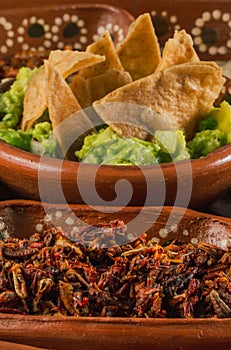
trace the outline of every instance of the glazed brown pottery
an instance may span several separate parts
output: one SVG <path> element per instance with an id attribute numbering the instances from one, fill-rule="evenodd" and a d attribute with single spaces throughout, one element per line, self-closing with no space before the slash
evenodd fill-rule
<path id="1" fill-rule="evenodd" d="M 0 337 L 2 341 L 38 346 L 43 348 L 60 350 L 73 349 L 93 350 L 100 349 L 113 349 L 130 350 L 153 349 L 162 350 L 177 349 L 191 350 L 195 349 L 202 350 L 211 348 L 217 350 L 221 347 L 225 350 L 230 349 L 231 343 L 230 331 L 231 319 L 218 319 L 214 318 L 202 319 L 155 319 L 96 317 L 54 316 L 33 316 L 0 314 Z M 108 223 L 116 218 L 123 220 L 128 226 L 133 221 L 137 233 L 146 227 L 149 237 L 159 239 L 160 244 L 172 239 L 177 239 L 187 242 L 195 242 L 199 240 L 226 248 L 230 246 L 231 220 L 208 215 L 181 208 L 163 207 L 165 208 L 152 207 L 148 208 L 134 207 L 116 211 L 115 208 L 106 207 L 99 207 L 91 208 L 79 205 L 61 205 L 41 203 L 29 201 L 6 201 L 0 203 L 0 217 L 1 231 L 13 234 L 21 238 L 52 226 L 61 225 L 68 231 L 74 228 L 78 219 L 87 224 Z M 138 218 L 141 212 L 143 218 Z"/>
<path id="2" fill-rule="evenodd" d="M 230 22 L 231 4 L 230 0 L 166 0 L 160 0 L 156 1 L 152 0 L 107 0 L 106 3 L 120 7 L 127 10 L 135 17 L 145 12 L 150 12 L 160 44 L 163 45 L 168 38 L 172 36 L 175 29 L 184 29 L 192 35 L 196 49 L 201 58 L 207 60 L 227 60 L 231 59 L 230 33 Z M 40 6 L 41 1 L 37 0 L 24 0 L 20 2 L 20 6 L 26 6 L 31 7 L 36 6 Z M 16 0 L 7 1 L 2 0 L 5 6 L 10 8 L 19 7 L 19 2 Z M 44 4 L 63 4 L 63 0 L 43 0 Z M 76 4 L 75 0 L 67 0 L 68 3 Z M 78 3 L 85 3 L 87 0 L 79 0 Z M 95 0 L 90 0 L 89 3 L 95 3 Z"/>
<path id="3" fill-rule="evenodd" d="M 0 349 L 7 350 L 45 350 L 45 348 L 39 348 L 37 347 L 20 344 L 10 342 L 6 341 L 0 341 Z"/>
<path id="4" fill-rule="evenodd" d="M 111 5 L 94 3 L 90 4 L 87 2 L 70 4 L 63 2 L 59 4 L 49 5 L 49 2 L 40 7 L 41 2 L 29 2 L 32 7 L 24 8 L 23 2 L 17 2 L 16 6 L 12 8 L 8 8 L 8 1 L 0 1 L 0 8 L 2 21 L 0 24 L 1 33 L 0 44 L 0 55 L 2 58 L 10 56 L 15 53 L 30 49 L 42 50 L 63 49 L 67 44 L 71 49 L 84 50 L 88 45 L 101 36 L 104 31 L 108 30 L 112 37 L 116 46 L 126 35 L 129 26 L 134 18 L 129 12 Z"/>
<path id="5" fill-rule="evenodd" d="M 66 203 L 80 203 L 94 205 L 173 205 L 194 208 L 204 208 L 231 188 L 231 158 L 230 145 L 225 146 L 211 153 L 205 157 L 195 160 L 140 167 L 130 166 L 115 166 L 105 165 L 99 166 L 43 157 L 24 151 L 0 141 L 0 161 L 1 165 L 0 172 L 0 180 L 10 188 L 15 194 L 15 198 L 35 199 L 49 202 Z M 116 184 L 119 180 L 123 180 L 117 188 Z M 131 190 L 131 198 L 128 196 Z"/>

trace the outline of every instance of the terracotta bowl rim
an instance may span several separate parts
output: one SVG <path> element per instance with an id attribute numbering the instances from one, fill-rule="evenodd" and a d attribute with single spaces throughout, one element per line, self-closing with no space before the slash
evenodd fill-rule
<path id="1" fill-rule="evenodd" d="M 231 326 L 231 318 L 218 318 L 214 317 L 208 318 L 190 318 L 186 319 L 178 318 L 161 318 L 163 319 L 155 318 L 114 317 L 103 317 L 98 316 L 93 317 L 85 316 L 78 317 L 80 316 L 45 316 L 27 315 L 5 314 L 0 314 L 0 321 L 7 318 L 9 319 L 16 320 L 24 318 L 29 322 L 37 321 L 40 323 L 44 323 L 48 322 L 57 324 L 57 322 L 64 323 L 67 321 L 73 323 L 85 323 L 108 324 L 118 324 L 118 326 L 126 324 L 131 327 L 136 324 L 153 325 L 163 324 L 170 327 L 175 324 L 178 325 L 180 324 L 186 328 L 190 325 L 194 326 L 197 325 L 202 327 L 206 327 L 210 324 L 219 324 L 227 326 Z"/>
<path id="2" fill-rule="evenodd" d="M 213 151 L 208 154 L 197 159 L 193 159 L 183 160 L 175 162 L 169 162 L 157 164 L 143 165 L 115 165 L 97 164 L 85 163 L 76 161 L 72 161 L 63 159 L 44 156 L 38 155 L 9 144 L 2 140 L 0 140 L 0 159 L 4 159 L 7 163 L 8 162 L 23 160 L 28 160 L 29 162 L 30 168 L 34 167 L 35 169 L 39 164 L 41 159 L 49 160 L 52 166 L 60 165 L 62 163 L 66 167 L 76 168 L 80 164 L 82 165 L 80 166 L 96 168 L 99 167 L 103 169 L 123 169 L 127 172 L 129 169 L 134 171 L 136 169 L 148 170 L 161 168 L 162 169 L 169 169 L 186 165 L 186 164 L 190 163 L 194 169 L 207 164 L 206 166 L 219 165 L 223 162 L 227 163 L 231 162 L 231 142 Z"/>
<path id="3" fill-rule="evenodd" d="M 29 199 L 6 199 L 4 200 L 0 200 L 0 209 L 3 207 L 44 207 L 55 208 L 60 209 L 68 207 L 75 210 L 82 210 L 86 212 L 99 211 L 102 209 L 107 213 L 110 214 L 110 209 L 113 209 L 114 212 L 117 209 L 121 209 L 121 207 L 113 206 L 106 206 L 107 210 L 105 211 L 105 206 L 99 205 L 92 205 L 77 203 L 62 203 L 46 202 L 37 200 Z M 133 205 L 131 206 L 125 206 L 122 211 L 128 214 L 132 212 L 137 212 L 140 210 L 148 211 L 149 212 L 155 210 L 163 212 L 165 216 L 169 212 L 173 211 L 188 217 L 205 218 L 211 218 L 231 225 L 231 218 L 200 211 L 199 210 L 171 205 L 153 205 L 149 206 L 137 205 Z"/>
<path id="4" fill-rule="evenodd" d="M 49 3 L 43 6 L 42 9 L 47 9 L 51 10 L 56 9 L 61 7 L 62 9 L 71 8 L 75 9 L 76 8 L 85 10 L 90 8 L 95 9 L 97 8 L 114 12 L 121 12 L 127 15 L 129 18 L 134 20 L 134 16 L 127 10 L 123 8 L 116 5 L 110 4 L 103 2 L 98 1 L 94 3 L 90 2 L 87 1 L 83 3 L 75 2 L 71 1 L 73 2 L 64 2 L 63 4 L 59 3 L 55 4 Z M 40 10 L 41 12 L 41 7 L 37 6 L 30 7 L 25 5 L 16 7 L 18 11 L 25 12 L 25 10 L 30 11 Z M 14 8 L 9 8 L 3 7 L 4 12 L 15 12 Z M 1 4 L 0 7 L 1 9 Z"/>

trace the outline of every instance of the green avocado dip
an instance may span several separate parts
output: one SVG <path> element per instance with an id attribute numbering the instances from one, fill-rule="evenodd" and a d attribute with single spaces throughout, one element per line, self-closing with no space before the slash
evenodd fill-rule
<path id="1" fill-rule="evenodd" d="M 47 111 L 44 114 L 31 130 L 24 131 L 20 129 L 21 117 L 22 119 L 23 105 L 24 97 L 28 82 L 33 73 L 37 71 L 37 68 L 31 69 L 27 67 L 21 67 L 15 81 L 11 86 L 9 90 L 3 93 L 0 93 L 0 139 L 14 146 L 33 153 L 54 157 L 56 156 L 56 144 L 53 138 L 53 133 L 52 128 Z"/>
<path id="2" fill-rule="evenodd" d="M 189 159 L 190 156 L 187 150 L 184 136 L 182 131 L 157 131 L 155 135 L 155 142 L 148 142 L 136 138 L 124 139 L 120 137 L 109 127 L 100 130 L 97 134 L 90 135 L 85 138 L 83 148 L 75 153 L 78 160 L 83 162 L 97 164 L 136 165 L 147 165 L 179 160 Z"/>
<path id="3" fill-rule="evenodd" d="M 146 165 L 191 159 L 196 159 L 206 155 L 215 150 L 231 142 L 231 106 L 224 100 L 219 107 L 214 107 L 206 118 L 201 121 L 198 132 L 195 134 L 193 139 L 186 143 L 185 136 L 181 130 L 172 131 L 156 131 L 154 135 L 154 142 L 143 141 L 135 138 L 128 139 L 124 139 L 120 137 L 109 127 L 102 129 L 97 133 L 86 137 L 82 149 L 75 153 L 78 160 L 82 162 L 97 164 L 138 165 Z"/>
<path id="4" fill-rule="evenodd" d="M 218 148 L 231 142 L 231 106 L 227 101 L 223 101 L 219 107 L 213 107 L 207 117 L 201 121 L 198 131 L 190 141 L 186 142 L 183 131 L 179 130 L 163 131 L 159 130 L 154 133 L 153 142 L 144 141 L 136 138 L 124 139 L 119 136 L 108 126 L 102 127 L 99 131 L 85 137 L 83 145 L 81 149 L 75 152 L 76 161 L 95 164 L 134 165 L 147 165 L 191 159 L 196 159 L 205 156 Z M 23 102 L 26 89 L 29 80 L 32 75 L 37 69 L 32 70 L 23 66 L 19 71 L 17 78 L 8 91 L 0 94 L 0 139 L 12 145 L 27 151 L 43 156 L 58 157 L 57 146 L 53 136 L 53 132 L 47 109 L 44 113 L 31 129 L 24 131 L 20 128 L 23 108 Z"/>

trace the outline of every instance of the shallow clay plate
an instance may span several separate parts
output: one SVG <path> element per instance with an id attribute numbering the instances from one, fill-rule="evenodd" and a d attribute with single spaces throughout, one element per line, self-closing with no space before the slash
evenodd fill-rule
<path id="1" fill-rule="evenodd" d="M 151 319 L 84 317 L 25 316 L 2 314 L 0 318 L 0 337 L 1 341 L 7 341 L 50 349 L 60 350 L 78 348 L 82 350 L 101 349 L 118 349 L 135 350 L 139 349 L 176 350 L 182 349 L 186 350 L 195 349 L 202 350 L 211 348 L 217 350 L 221 347 L 225 350 L 230 349 L 231 343 L 230 333 L 231 319 Z M 145 208 L 139 207 L 128 207 L 117 211 L 113 208 L 88 207 L 79 205 L 72 205 L 68 206 L 63 205 L 47 204 L 31 201 L 6 201 L 0 203 L 0 219 L 1 231 L 6 231 L 21 237 L 29 235 L 34 232 L 53 225 L 60 224 L 68 231 L 74 226 L 79 219 L 87 223 L 107 223 L 116 218 L 122 219 L 128 224 L 136 219 L 135 227 L 137 232 L 147 225 L 148 236 L 157 238 L 162 243 L 170 239 L 176 238 L 185 242 L 200 240 L 212 243 L 216 243 L 220 246 L 226 247 L 230 246 L 231 228 L 231 220 L 226 218 L 212 216 L 181 208 L 163 207 L 164 208 L 154 207 Z M 143 212 L 142 218 L 138 217 Z"/>

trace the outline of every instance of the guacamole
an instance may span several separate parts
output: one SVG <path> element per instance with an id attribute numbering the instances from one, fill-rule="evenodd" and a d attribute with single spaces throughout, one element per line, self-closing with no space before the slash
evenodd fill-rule
<path id="1" fill-rule="evenodd" d="M 219 107 L 213 107 L 207 118 L 201 121 L 199 127 L 199 131 L 195 134 L 193 139 L 186 144 L 190 154 L 190 157 L 194 159 L 199 158 L 206 155 L 215 150 L 231 142 L 231 106 L 227 101 L 223 101 Z"/>
<path id="2" fill-rule="evenodd" d="M 0 94 L 0 129 L 11 128 L 15 128 L 18 124 L 22 115 L 23 109 L 23 102 L 25 93 L 27 86 L 29 80 L 32 75 L 37 69 L 32 70 L 26 67 L 22 67 L 17 75 L 16 79 L 8 91 Z"/>
<path id="3" fill-rule="evenodd" d="M 136 138 L 124 139 L 120 137 L 109 127 L 100 130 L 97 134 L 90 135 L 85 138 L 83 148 L 75 153 L 78 160 L 83 162 L 97 164 L 135 165 L 147 165 L 161 163 L 165 161 L 172 161 L 188 159 L 191 158 L 187 150 L 184 136 L 182 131 L 157 131 L 155 135 L 155 142 L 148 142 Z"/>

